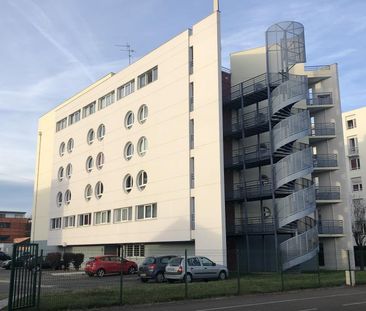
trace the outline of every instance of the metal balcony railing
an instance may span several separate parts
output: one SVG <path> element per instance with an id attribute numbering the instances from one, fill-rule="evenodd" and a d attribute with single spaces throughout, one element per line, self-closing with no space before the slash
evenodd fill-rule
<path id="1" fill-rule="evenodd" d="M 348 151 L 348 155 L 350 156 L 354 156 L 359 155 L 359 148 L 355 146 L 349 146 Z"/>
<path id="2" fill-rule="evenodd" d="M 270 197 L 272 192 L 272 186 L 270 180 L 261 181 L 257 180 L 255 181 L 250 181 L 245 183 L 245 186 L 241 183 L 234 184 L 232 189 L 226 189 L 225 196 L 227 200 L 244 200 L 244 198 L 251 200 L 258 198 L 265 197 Z"/>
<path id="3" fill-rule="evenodd" d="M 230 135 L 241 134 L 242 130 L 242 123 L 240 122 L 234 122 L 224 128 L 224 135 Z"/>
<path id="4" fill-rule="evenodd" d="M 331 66 L 329 65 L 318 65 L 316 66 L 304 66 L 304 70 L 307 71 L 311 71 L 326 70 L 330 70 Z"/>
<path id="5" fill-rule="evenodd" d="M 250 146 L 245 148 L 244 153 L 245 162 L 248 163 L 252 163 L 266 160 L 270 158 L 270 147 L 269 143 L 261 143 L 263 144 Z"/>
<path id="6" fill-rule="evenodd" d="M 333 105 L 332 93 L 330 92 L 322 92 L 320 93 L 312 93 L 309 98 L 307 103 L 309 106 L 322 105 Z"/>
<path id="7" fill-rule="evenodd" d="M 338 154 L 315 154 L 317 155 L 313 155 L 313 162 L 314 168 L 323 168 L 336 167 L 338 166 L 337 155 Z"/>
<path id="8" fill-rule="evenodd" d="M 242 116 L 244 124 L 244 128 L 247 129 L 255 127 L 261 126 L 268 123 L 269 120 L 268 115 L 268 109 L 267 107 L 259 110 L 248 113 L 247 113 Z"/>
<path id="9" fill-rule="evenodd" d="M 247 218 L 236 218 L 232 221 L 227 224 L 227 233 L 233 235 L 248 233 L 270 233 L 274 231 L 275 227 L 274 217 L 268 217 L 263 219 L 260 217 L 249 217 Z"/>
<path id="10" fill-rule="evenodd" d="M 343 228 L 343 220 L 322 220 L 318 222 L 318 233 L 321 234 L 342 234 L 344 233 Z"/>
<path id="11" fill-rule="evenodd" d="M 315 137 L 318 136 L 335 136 L 335 123 L 314 123 L 312 124 L 311 125 L 311 136 Z"/>
<path id="12" fill-rule="evenodd" d="M 338 186 L 319 186 L 315 188 L 316 194 L 316 200 L 340 200 L 340 187 Z"/>

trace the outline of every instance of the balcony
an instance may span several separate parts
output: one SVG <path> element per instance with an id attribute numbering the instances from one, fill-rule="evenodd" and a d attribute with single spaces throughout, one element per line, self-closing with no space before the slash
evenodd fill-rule
<path id="1" fill-rule="evenodd" d="M 344 234 L 343 227 L 343 220 L 322 220 L 318 222 L 318 233 L 321 235 L 331 236 L 336 235 L 342 235 Z"/>
<path id="2" fill-rule="evenodd" d="M 248 234 L 273 234 L 275 229 L 274 218 L 272 217 L 261 219 L 261 217 L 249 217 L 247 218 L 236 218 L 228 223 L 226 227 L 227 233 L 230 236 Z"/>
<path id="3" fill-rule="evenodd" d="M 245 160 L 246 168 L 251 168 L 260 165 L 265 165 L 270 163 L 270 147 L 269 143 L 260 143 L 262 144 L 246 147 L 244 150 L 244 156 Z"/>
<path id="4" fill-rule="evenodd" d="M 315 154 L 317 155 L 313 155 L 313 161 L 314 171 L 326 171 L 339 169 L 338 168 L 337 154 Z"/>
<path id="5" fill-rule="evenodd" d="M 315 66 L 304 66 L 304 70 L 307 71 L 313 71 L 326 70 L 330 70 L 330 65 L 319 65 Z"/>
<path id="6" fill-rule="evenodd" d="M 359 154 L 359 148 L 355 146 L 349 146 L 348 149 L 348 155 L 349 157 L 358 156 Z"/>
<path id="7" fill-rule="evenodd" d="M 224 136 L 227 137 L 231 136 L 229 137 L 241 138 L 242 136 L 242 123 L 240 122 L 234 122 L 230 124 L 232 125 L 228 125 L 224 127 Z"/>
<path id="8" fill-rule="evenodd" d="M 245 199 L 248 201 L 253 201 L 261 199 L 267 199 L 271 198 L 272 192 L 272 186 L 270 180 L 256 180 L 254 181 L 250 181 L 245 183 L 245 187 L 242 183 L 237 183 L 233 185 L 232 189 L 226 189 L 225 196 L 227 201 L 244 201 Z"/>
<path id="9" fill-rule="evenodd" d="M 259 110 L 244 114 L 242 117 L 244 126 L 245 134 L 246 136 L 250 136 L 264 132 L 268 131 L 269 129 L 269 124 L 268 109 L 267 107 Z"/>
<path id="10" fill-rule="evenodd" d="M 312 123 L 311 126 L 309 141 L 320 141 L 325 140 L 332 139 L 336 137 L 335 128 L 335 123 Z"/>
<path id="11" fill-rule="evenodd" d="M 319 93 L 314 93 L 310 94 L 310 95 L 307 102 L 308 109 L 309 109 L 314 112 L 333 107 L 333 103 L 332 94 L 331 92 L 323 92 Z"/>
<path id="12" fill-rule="evenodd" d="M 319 204 L 326 204 L 337 203 L 341 201 L 340 196 L 340 187 L 338 186 L 320 186 L 316 187 L 316 203 Z"/>
<path id="13" fill-rule="evenodd" d="M 242 149 L 238 148 L 240 149 L 235 149 L 232 151 L 232 155 L 229 157 L 225 157 L 225 168 L 228 169 L 242 169 L 243 167 L 243 158 Z"/>

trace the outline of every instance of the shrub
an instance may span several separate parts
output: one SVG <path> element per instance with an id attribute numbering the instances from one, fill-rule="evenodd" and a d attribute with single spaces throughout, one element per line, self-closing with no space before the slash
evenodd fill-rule
<path id="1" fill-rule="evenodd" d="M 65 253 L 63 254 L 63 258 L 64 270 L 69 269 L 70 264 L 73 260 L 74 258 L 74 254 L 72 253 Z"/>
<path id="2" fill-rule="evenodd" d="M 80 270 L 79 269 L 81 265 L 84 260 L 84 254 L 80 253 L 75 253 L 77 254 L 72 254 L 74 255 L 73 257 L 73 261 L 72 261 L 74 266 L 76 270 Z"/>
<path id="3" fill-rule="evenodd" d="M 61 253 L 57 252 L 53 252 L 55 253 L 48 253 L 45 260 L 49 266 L 53 269 L 57 269 L 60 268 L 61 264 Z"/>

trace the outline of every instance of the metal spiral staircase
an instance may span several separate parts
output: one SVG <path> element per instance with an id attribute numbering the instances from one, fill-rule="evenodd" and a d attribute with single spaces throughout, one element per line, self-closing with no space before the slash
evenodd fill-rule
<path id="1" fill-rule="evenodd" d="M 290 73 L 290 69 L 296 64 L 305 62 L 304 30 L 301 24 L 294 22 L 281 22 L 270 27 L 266 33 L 267 74 L 269 78 L 276 74 L 280 75 L 281 81 L 277 87 L 272 90 L 268 86 L 270 116 L 273 163 L 272 177 L 275 196 L 275 205 L 278 229 L 287 227 L 291 224 L 297 224 L 294 235 L 279 245 L 282 266 L 284 270 L 300 264 L 310 259 L 316 255 L 318 248 L 318 232 L 313 215 L 316 209 L 315 188 L 308 182 L 308 177 L 313 171 L 313 157 L 310 147 L 298 141 L 310 135 L 310 117 L 308 111 L 295 106 L 299 102 L 307 100 L 308 88 L 306 76 L 295 75 Z M 312 225 L 301 226 L 301 222 Z"/>

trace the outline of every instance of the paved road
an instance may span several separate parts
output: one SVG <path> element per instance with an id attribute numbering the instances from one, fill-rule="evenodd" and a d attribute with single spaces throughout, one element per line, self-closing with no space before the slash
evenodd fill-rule
<path id="1" fill-rule="evenodd" d="M 150 305 L 130 306 L 95 309 L 91 310 L 110 311 L 115 311 L 119 310 L 128 311 L 197 311 L 362 311 L 366 310 L 366 286 L 360 286 L 355 288 L 342 287 L 321 289 L 316 289 L 270 294 L 244 295 L 245 296 L 200 300 L 193 300 Z"/>

